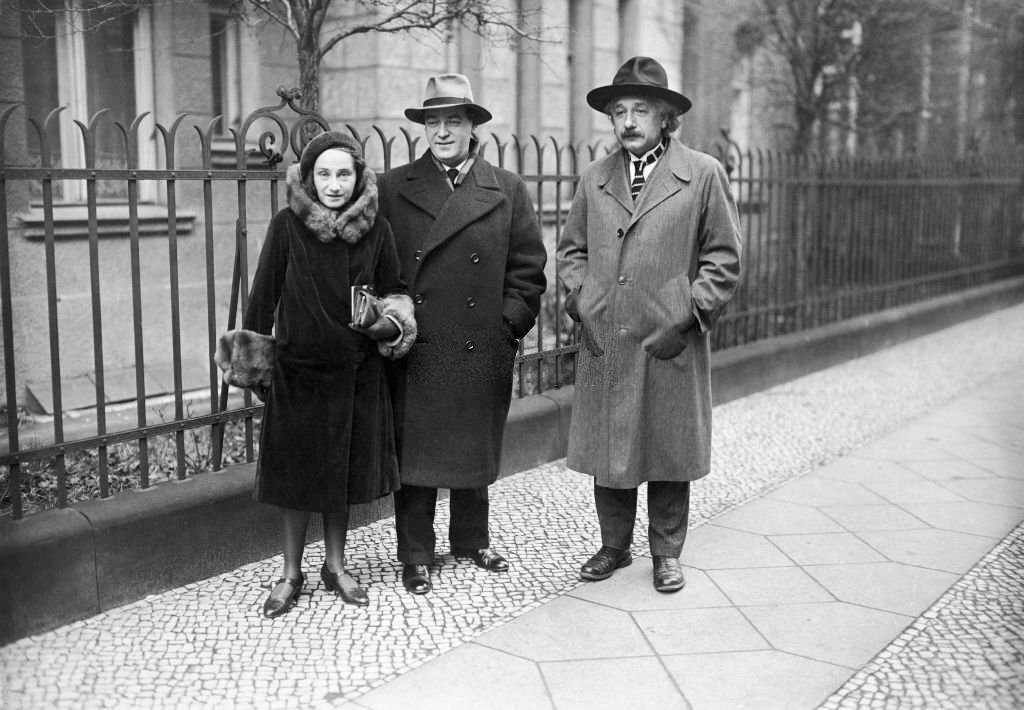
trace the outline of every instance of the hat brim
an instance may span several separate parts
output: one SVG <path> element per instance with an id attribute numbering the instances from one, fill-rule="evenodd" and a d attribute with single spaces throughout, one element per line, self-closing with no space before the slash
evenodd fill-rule
<path id="1" fill-rule="evenodd" d="M 652 96 L 664 99 L 679 110 L 680 115 L 687 112 L 692 106 L 690 99 L 680 93 L 664 88 L 647 84 L 620 83 L 596 88 L 588 92 L 586 99 L 588 104 L 597 111 L 604 112 L 608 103 L 614 99 L 624 96 Z"/>
<path id="2" fill-rule="evenodd" d="M 404 111 L 406 118 L 415 123 L 423 124 L 426 111 L 451 108 L 462 107 L 467 109 L 471 115 L 476 115 L 473 119 L 475 125 L 481 125 L 488 122 L 492 119 L 492 114 L 487 110 L 478 104 L 465 102 L 455 102 L 451 103 L 438 104 L 427 107 L 416 107 L 406 108 Z"/>

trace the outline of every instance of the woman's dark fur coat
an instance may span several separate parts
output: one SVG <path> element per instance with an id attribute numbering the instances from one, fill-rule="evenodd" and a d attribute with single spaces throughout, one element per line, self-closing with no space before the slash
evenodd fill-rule
<path id="1" fill-rule="evenodd" d="M 255 494 L 259 501 L 291 509 L 328 512 L 344 510 L 350 504 L 368 502 L 394 491 L 399 485 L 394 422 L 384 364 L 376 342 L 349 327 L 350 285 L 372 284 L 379 295 L 405 294 L 393 237 L 388 221 L 377 217 L 377 189 L 373 172 L 365 170 L 354 202 L 341 212 L 329 210 L 311 198 L 302 186 L 297 165 L 288 171 L 289 205 L 273 216 L 262 248 L 244 320 L 244 328 L 276 336 L 275 362 L 263 417 Z"/>

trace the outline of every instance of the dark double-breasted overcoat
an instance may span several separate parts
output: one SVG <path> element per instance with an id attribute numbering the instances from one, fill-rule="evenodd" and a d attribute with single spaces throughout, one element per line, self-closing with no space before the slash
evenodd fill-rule
<path id="1" fill-rule="evenodd" d="M 403 276 L 415 305 L 418 337 L 408 357 L 392 364 L 402 484 L 443 488 L 476 488 L 491 484 L 498 476 L 503 430 L 511 399 L 512 374 L 518 341 L 533 327 L 546 283 L 544 272 L 546 255 L 537 218 L 521 177 L 478 158 L 454 192 L 429 152 L 412 163 L 389 171 L 381 180 L 381 212 L 393 227 Z"/>
<path id="2" fill-rule="evenodd" d="M 558 247 L 558 274 L 576 302 L 580 318 L 604 352 L 599 358 L 582 346 L 578 356 L 567 466 L 595 476 L 597 484 L 611 488 L 634 488 L 644 481 L 693 481 L 710 471 L 711 400 L 709 331 L 736 289 L 740 275 L 741 244 L 738 217 L 725 172 L 717 160 L 672 140 L 653 170 L 635 205 L 631 197 L 622 150 L 589 165 L 583 174 Z M 662 361 L 648 354 L 643 343 L 666 333 L 684 348 L 674 357 Z"/>

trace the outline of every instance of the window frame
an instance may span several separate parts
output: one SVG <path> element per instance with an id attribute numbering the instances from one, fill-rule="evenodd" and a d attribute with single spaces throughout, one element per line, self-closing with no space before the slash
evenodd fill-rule
<path id="1" fill-rule="evenodd" d="M 85 10 L 83 0 L 66 0 L 63 8 L 54 10 L 55 44 L 58 71 L 57 90 L 58 105 L 67 107 L 68 115 L 84 123 L 89 120 L 88 69 L 86 58 L 86 38 L 84 32 L 75 26 L 75 14 Z M 143 6 L 134 11 L 132 33 L 132 46 L 135 104 L 132 108 L 133 118 L 154 105 L 152 41 L 152 14 L 149 7 Z M 84 146 L 81 132 L 73 120 L 60 120 L 59 125 L 61 165 L 66 168 L 85 168 Z M 138 168 L 153 169 L 157 164 L 157 144 L 151 112 L 140 124 L 137 140 Z M 62 186 L 61 203 L 71 204 L 85 203 L 87 196 L 85 180 L 65 180 Z M 157 185 L 151 181 L 139 181 L 139 202 L 157 203 L 160 199 Z"/>

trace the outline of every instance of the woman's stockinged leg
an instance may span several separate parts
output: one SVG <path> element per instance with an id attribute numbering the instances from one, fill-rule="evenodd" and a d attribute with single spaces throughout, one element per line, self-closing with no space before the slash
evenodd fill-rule
<path id="1" fill-rule="evenodd" d="M 293 607 L 305 581 L 301 568 L 306 532 L 310 516 L 309 512 L 281 508 L 283 541 L 283 574 L 274 585 L 263 607 L 263 616 L 270 618 L 275 618 L 287 612 Z"/>
<path id="2" fill-rule="evenodd" d="M 349 515 L 347 507 L 344 511 L 323 512 L 324 543 L 325 547 L 325 561 L 329 571 L 339 574 L 344 573 L 344 554 L 347 537 L 347 531 Z"/>
<path id="3" fill-rule="evenodd" d="M 347 509 L 342 512 L 324 512 L 325 563 L 321 571 L 321 577 L 327 590 L 335 592 L 347 603 L 362 606 L 368 605 L 369 599 L 366 591 L 345 569 L 345 557 L 344 553 L 347 535 L 348 513 Z"/>
<path id="4" fill-rule="evenodd" d="M 283 555 L 283 578 L 297 579 L 301 573 L 302 559 L 306 540 L 306 536 L 311 513 L 307 511 L 288 509 L 282 509 Z"/>

